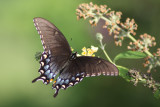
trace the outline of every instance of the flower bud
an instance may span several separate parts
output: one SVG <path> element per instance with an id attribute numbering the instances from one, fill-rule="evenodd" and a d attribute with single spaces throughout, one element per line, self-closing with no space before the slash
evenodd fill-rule
<path id="1" fill-rule="evenodd" d="M 99 41 L 102 41 L 103 39 L 103 37 L 101 33 L 97 33 L 96 36 Z"/>

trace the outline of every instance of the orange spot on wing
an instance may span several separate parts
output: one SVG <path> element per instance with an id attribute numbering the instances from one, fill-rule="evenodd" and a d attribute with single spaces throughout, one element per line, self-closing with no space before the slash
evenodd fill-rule
<path id="1" fill-rule="evenodd" d="M 57 83 L 56 82 L 55 80 L 53 84 Z"/>
<path id="2" fill-rule="evenodd" d="M 54 87 L 56 82 L 56 81 L 54 81 L 53 84 Z"/>
<path id="3" fill-rule="evenodd" d="M 52 80 L 54 79 L 50 79 L 50 82 L 54 81 Z"/>

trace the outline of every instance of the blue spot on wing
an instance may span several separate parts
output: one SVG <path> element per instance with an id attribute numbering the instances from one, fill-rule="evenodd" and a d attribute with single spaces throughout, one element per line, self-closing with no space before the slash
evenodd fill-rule
<path id="1" fill-rule="evenodd" d="M 47 70 L 45 73 L 45 75 L 48 75 L 50 72 L 50 70 Z"/>
<path id="2" fill-rule="evenodd" d="M 59 83 L 61 80 L 58 76 L 56 84 L 60 84 Z"/>
<path id="3" fill-rule="evenodd" d="M 80 76 L 80 74 L 75 75 L 78 76 Z"/>
<path id="4" fill-rule="evenodd" d="M 72 76 L 71 81 L 74 81 L 75 79 L 75 77 L 73 77 Z"/>
<path id="5" fill-rule="evenodd" d="M 53 73 L 51 73 L 47 76 L 50 80 L 53 76 Z"/>
<path id="6" fill-rule="evenodd" d="M 68 78 L 67 81 L 66 79 L 64 83 L 66 84 L 70 83 L 69 82 Z"/>
<path id="7" fill-rule="evenodd" d="M 48 64 L 50 60 L 51 59 L 46 59 L 46 63 Z"/>
<path id="8" fill-rule="evenodd" d="M 44 68 L 46 71 L 49 67 L 49 65 L 45 65 Z"/>
<path id="9" fill-rule="evenodd" d="M 62 85 L 64 81 L 65 80 L 61 80 L 60 85 Z"/>

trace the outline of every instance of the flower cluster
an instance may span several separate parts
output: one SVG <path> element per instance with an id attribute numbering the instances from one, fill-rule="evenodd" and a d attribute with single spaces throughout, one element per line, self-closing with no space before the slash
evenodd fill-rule
<path id="1" fill-rule="evenodd" d="M 99 16 L 100 16 L 107 13 L 110 9 L 106 9 L 107 6 L 105 5 L 101 5 L 100 7 L 96 5 L 93 5 L 92 1 L 90 4 L 85 3 L 80 5 L 79 6 L 77 10 L 76 8 L 77 19 L 85 18 L 83 19 L 85 19 L 89 17 L 90 18 L 91 18 L 89 21 L 90 24 L 96 26 L 99 20 Z M 95 13 L 97 16 L 98 17 L 95 17 Z"/>
<path id="2" fill-rule="evenodd" d="M 104 23 L 103 28 L 107 28 L 107 29 L 109 33 L 109 35 L 114 35 L 115 44 L 120 46 L 122 46 L 122 42 L 124 38 L 128 36 L 128 34 L 133 34 L 133 35 L 137 34 L 133 31 L 137 30 L 137 25 L 133 19 L 131 21 L 128 17 L 125 23 L 124 24 L 121 22 L 120 21 L 122 13 L 120 12 L 110 11 L 112 10 L 105 5 L 104 5 L 96 6 L 98 5 L 93 5 L 92 1 L 91 3 L 87 4 L 88 3 L 80 4 L 79 6 L 77 10 L 76 9 L 77 19 L 79 19 L 84 18 L 82 19 L 90 18 L 89 21 L 89 22 L 92 26 L 96 26 L 100 18 L 101 19 L 105 20 L 105 25 Z M 125 30 L 121 29 L 121 27 L 125 29 Z M 128 31 L 125 31 L 126 29 Z"/>
<path id="3" fill-rule="evenodd" d="M 160 48 L 158 48 L 156 54 L 155 52 L 155 56 L 160 56 Z"/>
<path id="4" fill-rule="evenodd" d="M 125 23 L 123 23 L 125 24 L 121 23 L 122 28 L 129 30 L 127 31 L 134 35 L 136 35 L 135 30 L 137 30 L 138 25 L 135 23 L 134 19 L 131 20 L 130 18 L 127 18 Z"/>
<path id="5" fill-rule="evenodd" d="M 155 38 L 150 35 L 146 34 L 140 35 L 139 39 L 136 40 L 134 37 L 136 34 L 136 32 L 138 25 L 136 24 L 134 19 L 127 18 L 125 22 L 121 22 L 121 17 L 122 13 L 113 11 L 105 5 L 101 5 L 99 6 L 95 4 L 91 3 L 88 4 L 86 4 L 88 3 L 80 4 L 77 10 L 76 9 L 77 19 L 89 19 L 89 23 L 93 26 L 96 26 L 100 19 L 104 21 L 105 22 L 102 26 L 102 27 L 107 29 L 108 30 L 108 34 L 114 37 L 114 39 L 116 46 L 122 46 L 122 42 L 126 39 L 130 39 L 132 41 L 129 44 L 128 49 L 131 50 L 129 55 L 128 51 L 123 53 L 119 53 L 114 59 L 114 62 L 112 61 L 105 50 L 105 44 L 102 43 L 103 35 L 102 37 L 101 33 L 97 33 L 97 39 L 98 39 L 100 43 L 100 47 L 103 51 L 107 59 L 112 63 L 116 63 L 115 59 L 126 58 L 130 59 L 132 58 L 134 59 L 145 58 L 145 59 L 144 67 L 148 67 L 147 71 L 150 75 L 152 69 L 158 66 L 160 66 L 160 48 L 156 50 L 158 51 L 157 52 L 152 54 L 149 49 L 151 47 L 156 45 Z M 128 79 L 133 82 L 134 82 L 134 85 L 137 85 L 138 81 L 142 83 L 153 90 L 153 92 L 157 91 L 157 95 L 160 99 L 160 84 L 155 82 L 152 77 L 149 76 L 145 74 L 141 75 L 139 71 L 135 70 L 130 70 L 127 68 L 123 66 L 117 65 L 118 68 L 120 73 L 120 76 L 126 79 L 127 81 Z M 90 49 L 86 49 L 85 46 L 82 50 L 82 55 L 89 56 L 94 56 L 93 51 Z M 130 75 L 123 75 L 127 73 Z M 132 51 L 134 51 L 136 52 L 132 52 Z"/>
<path id="6" fill-rule="evenodd" d="M 108 30 L 110 35 L 115 34 L 113 35 L 118 35 L 119 34 L 121 30 L 117 25 L 118 24 L 120 24 L 120 21 L 122 13 L 121 12 L 109 11 L 111 12 L 107 13 L 105 17 L 109 17 L 107 18 L 110 19 L 105 21 L 105 26 L 104 24 L 103 28 L 107 28 L 107 30 Z"/>
<path id="7" fill-rule="evenodd" d="M 128 45 L 128 49 L 131 49 L 133 51 L 141 51 L 142 52 L 147 51 L 150 49 L 148 48 L 156 45 L 155 38 L 150 35 L 149 35 L 145 33 L 146 34 L 140 35 L 140 39 L 138 39 L 138 40 L 134 42 L 130 42 L 129 46 L 130 45 L 129 47 Z"/>
<path id="8" fill-rule="evenodd" d="M 91 46 L 91 48 L 89 48 L 83 47 L 82 50 L 81 54 L 77 54 L 77 56 L 90 56 L 95 57 L 95 53 L 98 51 L 98 47 Z M 74 51 L 74 50 L 71 46 L 71 50 Z"/>
<path id="9" fill-rule="evenodd" d="M 156 83 L 152 76 L 150 75 L 143 74 L 143 78 L 146 79 L 146 84 L 143 85 L 147 87 L 148 87 L 154 92 L 158 89 L 157 84 L 159 87 L 159 83 Z"/>
<path id="10" fill-rule="evenodd" d="M 155 82 L 155 81 L 151 75 L 147 74 L 140 74 L 140 72 L 134 69 L 132 69 L 128 71 L 129 76 L 132 78 L 131 81 L 132 82 L 133 82 L 135 86 L 139 83 L 137 82 L 141 82 L 145 84 L 143 85 L 149 88 L 154 92 L 160 87 L 160 84 Z"/>
<path id="11" fill-rule="evenodd" d="M 114 35 L 115 44 L 118 46 L 118 45 L 121 46 L 122 46 L 122 42 L 125 36 L 126 36 L 125 32 L 121 29 L 120 28 L 120 27 L 116 25 L 121 23 L 120 22 L 120 21 L 122 13 L 120 12 L 111 11 L 111 13 L 110 11 L 107 15 L 106 13 L 106 17 L 108 17 L 108 19 L 110 19 L 105 21 L 105 26 L 104 24 L 103 28 L 107 28 L 107 29 L 109 33 L 109 35 Z"/>
<path id="12" fill-rule="evenodd" d="M 145 33 L 146 34 L 140 35 L 141 40 L 140 38 L 141 44 L 141 46 L 142 44 L 145 48 L 155 46 L 156 45 L 155 38 L 156 37 L 152 37 L 152 36 Z"/>
<path id="13" fill-rule="evenodd" d="M 101 5 L 99 6 L 95 4 L 95 6 L 92 2 L 88 4 L 87 3 L 81 4 L 79 6 L 77 10 L 77 15 L 78 19 L 83 18 L 85 19 L 88 18 L 91 25 L 95 25 L 98 23 L 99 19 L 101 19 L 105 21 L 105 23 L 103 26 L 103 28 L 107 28 L 108 31 L 110 35 L 114 35 L 115 44 L 118 46 L 122 46 L 122 43 L 125 37 L 129 38 L 131 41 L 129 44 L 128 49 L 133 51 L 137 51 L 144 52 L 149 56 L 145 59 L 146 63 L 145 62 L 144 66 L 148 66 L 150 71 L 153 67 L 153 64 L 156 64 L 155 66 L 157 66 L 157 58 L 158 60 L 157 56 L 152 55 L 149 51 L 149 48 L 156 45 L 155 38 L 150 35 L 146 34 L 140 35 L 140 39 L 136 40 L 132 35 L 136 35 L 136 31 L 138 26 L 135 22 L 134 19 L 127 18 L 125 22 L 123 23 L 120 21 L 122 13 L 120 12 L 110 11 L 112 10 L 105 5 Z"/>
<path id="14" fill-rule="evenodd" d="M 147 72 L 150 73 L 151 71 L 151 69 L 156 68 L 154 67 L 160 66 L 160 48 L 158 48 L 156 53 L 153 53 L 153 57 L 149 56 L 148 55 L 145 59 L 145 63 L 144 64 L 143 63 L 144 67 L 148 67 L 148 68 Z"/>
<path id="15" fill-rule="evenodd" d="M 128 72 L 128 75 L 133 79 L 129 80 L 134 83 L 135 86 L 138 84 L 139 80 L 143 79 L 142 78 L 142 77 L 139 72 L 140 71 L 138 71 L 134 69 L 130 69 Z"/>
<path id="16" fill-rule="evenodd" d="M 84 56 L 93 56 L 94 58 L 95 54 L 94 53 L 98 51 L 98 47 L 91 46 L 91 48 L 89 48 L 83 47 L 81 55 Z"/>

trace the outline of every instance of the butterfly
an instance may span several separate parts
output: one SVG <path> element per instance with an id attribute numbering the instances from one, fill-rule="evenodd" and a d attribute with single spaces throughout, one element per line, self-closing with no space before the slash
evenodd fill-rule
<path id="1" fill-rule="evenodd" d="M 64 36 L 56 26 L 47 20 L 43 18 L 38 17 L 33 19 L 34 23 L 34 24 L 40 36 L 44 51 L 41 56 L 40 62 L 40 66 L 39 70 L 40 76 L 34 79 L 32 82 L 33 83 L 39 80 L 42 80 L 44 84 L 48 84 L 54 80 L 57 75 L 59 75 L 53 83 L 52 88 L 56 90 L 55 91 L 54 97 L 56 97 L 57 96 L 60 89 L 65 89 L 69 87 L 73 86 L 81 81 L 85 77 L 98 76 L 102 75 L 111 76 L 118 76 L 119 72 L 116 66 L 113 64 L 103 59 L 97 57 L 85 56 L 77 56 L 77 52 L 72 53 L 71 49 L 69 45 L 69 44 Z"/>

